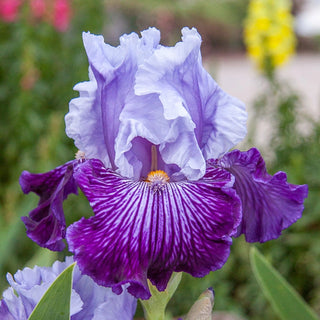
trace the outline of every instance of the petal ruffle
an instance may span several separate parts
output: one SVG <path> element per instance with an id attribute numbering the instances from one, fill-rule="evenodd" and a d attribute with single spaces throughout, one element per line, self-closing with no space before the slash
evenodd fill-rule
<path id="1" fill-rule="evenodd" d="M 150 295 L 147 283 L 147 277 L 160 290 L 164 290 L 173 271 L 184 271 L 198 277 L 205 276 L 208 272 L 221 268 L 227 259 L 231 242 L 230 236 L 240 221 L 240 201 L 233 188 L 233 178 L 227 171 L 217 168 L 210 168 L 204 178 L 196 183 L 188 182 L 168 183 L 161 192 L 153 192 L 147 182 L 128 180 L 105 168 L 99 160 L 89 160 L 76 170 L 74 176 L 78 184 L 89 200 L 95 215 L 87 220 L 83 218 L 69 227 L 67 231 L 67 241 L 82 272 L 89 275 L 100 285 L 111 286 L 116 293 L 122 292 L 121 284 L 130 283 L 128 291 L 137 297 L 148 299 Z"/>
<path id="2" fill-rule="evenodd" d="M 59 251 L 63 249 L 65 245 L 62 239 L 64 239 L 66 226 L 63 211 L 63 202 L 67 197 L 71 193 L 77 194 L 77 186 L 73 177 L 74 164 L 76 163 L 76 159 L 56 168 L 49 172 L 41 174 L 33 174 L 23 170 L 19 180 L 21 187 L 24 193 L 35 192 L 40 198 L 38 205 L 35 209 L 30 212 L 28 216 L 22 218 L 27 230 L 27 236 L 41 246 L 53 250 Z"/>
<path id="3" fill-rule="evenodd" d="M 79 91 L 80 96 L 71 100 L 69 104 L 69 112 L 65 115 L 66 132 L 67 136 L 73 139 L 77 148 L 85 153 L 87 158 L 97 158 L 101 159 L 107 167 L 111 167 L 111 163 L 109 157 L 105 144 L 104 138 L 103 127 L 101 121 L 101 117 L 100 99 L 97 92 L 97 83 L 91 69 L 89 67 L 89 77 L 90 81 L 82 82 L 75 85 L 73 89 Z"/>
<path id="4" fill-rule="evenodd" d="M 135 76 L 138 66 L 144 58 L 152 54 L 160 39 L 160 33 L 154 27 L 144 31 L 140 39 L 136 33 L 124 35 L 120 38 L 120 45 L 115 47 L 105 44 L 102 36 L 96 36 L 89 33 L 83 33 L 83 40 L 90 66 L 90 81 L 78 84 L 75 89 L 80 91 L 80 97 L 73 99 L 70 103 L 69 113 L 65 116 L 66 124 L 66 131 L 69 137 L 73 138 L 77 147 L 86 153 L 87 158 L 97 158 L 102 160 L 106 167 L 115 169 L 120 166 L 115 162 L 117 150 L 115 150 L 115 142 L 118 134 L 120 123 L 120 113 L 126 105 L 134 96 L 133 85 L 134 87 Z M 130 172 L 130 168 L 124 167 L 120 167 L 120 171 Z M 130 162 L 126 166 L 132 166 Z"/>
<path id="5" fill-rule="evenodd" d="M 213 160 L 212 162 L 224 168 L 230 172 L 235 176 L 235 182 L 234 187 L 242 202 L 242 206 L 243 218 L 236 235 L 245 234 L 246 241 L 251 242 L 263 242 L 280 237 L 282 231 L 298 220 L 301 216 L 304 208 L 303 203 L 308 193 L 308 189 L 307 185 L 295 185 L 287 183 L 287 175 L 283 172 L 278 172 L 272 176 L 267 173 L 264 161 L 257 149 L 253 148 L 246 152 L 242 152 L 235 150 L 227 154 L 220 160 Z"/>
<path id="6" fill-rule="evenodd" d="M 76 147 L 85 152 L 87 158 L 100 159 L 107 168 L 111 168 L 123 176 L 136 179 L 144 176 L 149 171 L 150 145 L 156 145 L 159 154 L 160 170 L 172 171 L 171 178 L 175 180 L 186 179 L 196 181 L 205 174 L 206 167 L 205 160 L 221 156 L 242 139 L 246 133 L 246 113 L 241 102 L 223 92 L 202 66 L 200 48 L 201 38 L 195 29 L 184 28 L 182 40 L 174 47 L 159 46 L 160 34 L 154 27 L 142 32 L 141 39 L 134 33 L 122 36 L 118 47 L 113 47 L 104 43 L 103 37 L 84 32 L 83 38 L 90 66 L 90 81 L 81 83 L 74 87 L 80 92 L 80 97 L 73 99 L 70 103 L 69 112 L 65 118 L 67 135 L 75 140 Z"/>
<path id="7" fill-rule="evenodd" d="M 246 134 L 246 122 L 247 116 L 243 103 L 225 93 L 205 70 L 202 65 L 200 48 L 201 38 L 196 29 L 182 28 L 182 42 L 177 43 L 174 47 L 167 47 L 161 46 L 139 67 L 136 78 L 135 92 L 137 95 L 158 94 L 164 110 L 164 117 L 170 124 L 170 130 L 160 146 L 161 154 L 166 163 L 173 163 L 179 166 L 188 180 L 198 180 L 205 174 L 205 160 L 220 157 L 236 144 L 243 139 Z"/>

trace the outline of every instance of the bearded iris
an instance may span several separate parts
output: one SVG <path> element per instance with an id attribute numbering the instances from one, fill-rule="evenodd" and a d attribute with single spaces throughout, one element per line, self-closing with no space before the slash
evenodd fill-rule
<path id="1" fill-rule="evenodd" d="M 266 172 L 264 161 L 256 148 L 243 153 L 237 150 L 228 152 L 233 146 L 243 139 L 246 133 L 246 113 L 243 103 L 223 91 L 202 66 L 200 49 L 201 37 L 195 29 L 183 28 L 181 41 L 171 48 L 160 45 L 160 32 L 152 27 L 142 32 L 141 39 L 134 33 L 122 36 L 118 48 L 105 44 L 103 37 L 84 32 L 83 39 L 89 62 L 89 81 L 80 83 L 74 87 L 81 93 L 79 97 L 71 100 L 69 112 L 65 118 L 67 135 L 73 139 L 79 151 L 75 159 L 47 173 L 35 174 L 24 171 L 19 180 L 25 194 L 31 191 L 40 195 L 39 205 L 24 219 L 28 236 L 42 246 L 54 250 L 63 250 L 65 237 L 82 272 L 90 276 L 100 285 L 111 286 L 114 292 L 121 293 L 123 284 L 129 283 L 128 291 L 137 297 L 145 299 L 150 297 L 147 278 L 160 290 L 164 290 L 173 271 L 185 271 L 198 278 L 222 267 L 228 257 L 233 236 L 244 234 L 248 242 L 262 242 L 279 237 L 282 231 L 301 217 L 304 199 L 307 195 L 307 186 L 287 184 L 286 173 L 279 172 L 272 176 Z M 89 200 L 94 213 L 89 219 L 83 218 L 66 228 L 62 204 L 70 193 L 77 193 L 78 186 Z"/>

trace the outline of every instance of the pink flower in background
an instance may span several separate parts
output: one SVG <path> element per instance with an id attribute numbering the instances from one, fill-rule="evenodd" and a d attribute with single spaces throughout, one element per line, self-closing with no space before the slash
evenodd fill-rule
<path id="1" fill-rule="evenodd" d="M 12 22 L 16 20 L 17 18 L 19 6 L 20 6 L 22 1 L 20 0 L 0 0 L 0 18 L 7 22 Z"/>
<path id="2" fill-rule="evenodd" d="M 66 31 L 69 25 L 70 21 L 71 12 L 71 8 L 70 4 L 68 0 L 55 0 L 54 2 L 53 15 L 53 24 L 55 28 L 59 31 Z"/>
<path id="3" fill-rule="evenodd" d="M 27 1 L 19 0 L 0 0 L 0 19 L 6 22 L 13 22 L 18 18 L 18 14 L 20 7 L 23 3 L 31 8 L 25 12 L 30 14 L 32 18 L 37 20 L 46 22 L 54 26 L 57 31 L 63 32 L 67 30 L 69 26 L 72 12 L 71 7 L 71 0 L 31 0 Z"/>
<path id="4" fill-rule="evenodd" d="M 37 18 L 41 18 L 45 15 L 46 9 L 46 1 L 44 0 L 29 0 L 31 11 L 34 17 Z"/>

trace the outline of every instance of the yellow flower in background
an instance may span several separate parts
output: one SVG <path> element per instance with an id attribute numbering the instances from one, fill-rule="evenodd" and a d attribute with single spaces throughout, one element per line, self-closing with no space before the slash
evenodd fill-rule
<path id="1" fill-rule="evenodd" d="M 258 68 L 267 73 L 272 72 L 277 67 L 284 63 L 294 53 L 296 41 L 295 35 L 293 29 L 293 18 L 291 14 L 291 4 L 290 0 L 251 0 L 249 4 L 247 17 L 245 21 L 244 32 L 244 39 L 248 54 L 254 60 L 258 67 Z"/>

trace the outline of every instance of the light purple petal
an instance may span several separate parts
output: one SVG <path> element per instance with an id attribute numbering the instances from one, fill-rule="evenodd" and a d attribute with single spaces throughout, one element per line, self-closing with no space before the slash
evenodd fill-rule
<path id="1" fill-rule="evenodd" d="M 174 179 L 173 173 L 177 176 L 179 173 L 184 179 L 187 174 L 188 167 L 193 166 L 193 172 L 197 171 L 200 178 L 204 173 L 198 168 L 203 159 L 194 136 L 193 130 L 184 132 L 185 125 L 183 117 L 170 121 L 166 120 L 163 115 L 163 107 L 157 95 L 151 94 L 141 97 L 134 97 L 128 101 L 124 109 L 120 115 L 120 124 L 118 136 L 116 140 L 115 149 L 117 150 L 116 159 L 117 166 L 122 169 L 118 172 L 123 176 L 138 179 L 142 177 L 146 177 L 151 170 L 151 146 L 156 144 L 158 152 L 158 169 L 165 171 Z M 194 149 L 198 149 L 198 157 L 190 157 L 190 152 L 192 153 Z M 164 157 L 169 152 L 173 157 L 165 159 Z M 182 166 L 185 170 L 180 171 Z M 173 167 L 176 169 L 171 173 Z M 177 162 L 181 167 L 176 164 Z"/>
<path id="2" fill-rule="evenodd" d="M 99 157 L 105 164 L 107 167 L 111 167 L 111 163 L 108 154 L 104 139 L 103 126 L 101 119 L 101 115 L 100 98 L 97 91 L 97 83 L 90 67 L 89 70 L 89 75 L 90 81 L 82 82 L 74 86 L 74 90 L 79 91 L 80 96 L 71 100 L 69 104 L 69 112 L 65 115 L 66 133 L 70 138 L 74 139 L 75 144 L 78 149 L 84 152 L 87 158 L 95 158 Z"/>
<path id="3" fill-rule="evenodd" d="M 243 104 L 239 101 L 223 92 L 202 66 L 200 48 L 201 38 L 195 29 L 184 28 L 182 40 L 174 47 L 159 46 L 160 34 L 154 27 L 142 32 L 141 39 L 134 33 L 121 36 L 119 47 L 113 47 L 104 43 L 103 37 L 84 32 L 83 38 L 90 66 L 90 81 L 81 83 L 74 88 L 80 92 L 80 97 L 71 101 L 69 111 L 65 118 L 66 122 L 66 131 L 69 137 L 73 138 L 77 147 L 85 153 L 87 158 L 100 159 L 107 168 L 111 168 L 123 176 L 136 179 L 143 177 L 149 172 L 151 145 L 156 145 L 159 156 L 159 169 L 172 172 L 171 178 L 175 180 L 198 180 L 204 175 L 206 168 L 205 160 L 209 158 L 217 158 L 226 152 L 244 137 L 246 117 Z"/>
<path id="4" fill-rule="evenodd" d="M 75 259 L 83 273 L 90 275 L 99 285 L 112 286 L 115 293 L 121 293 L 120 284 L 130 283 L 128 291 L 138 297 L 146 299 L 150 296 L 147 284 L 148 277 L 160 290 L 164 290 L 173 271 L 185 271 L 197 277 L 201 277 L 212 271 L 222 267 L 229 255 L 230 237 L 240 222 L 240 202 L 233 188 L 233 178 L 226 170 L 210 168 L 204 178 L 196 183 L 189 182 L 167 183 L 163 191 L 154 192 L 147 182 L 129 180 L 105 168 L 99 160 L 89 160 L 76 170 L 74 177 L 89 201 L 96 215 L 88 219 L 83 218 L 69 227 L 67 231 L 67 240 L 71 251 L 75 253 Z"/>
<path id="5" fill-rule="evenodd" d="M 282 231 L 298 220 L 301 216 L 304 208 L 303 203 L 308 193 L 308 189 L 307 185 L 295 185 L 287 183 L 287 175 L 283 172 L 278 172 L 272 176 L 267 173 L 264 161 L 257 149 L 253 148 L 246 152 L 242 152 L 235 150 L 227 154 L 220 160 L 215 162 L 230 172 L 235 176 L 235 182 L 234 186 L 241 200 L 243 215 L 242 222 L 238 229 L 237 236 L 243 233 L 248 242 L 263 242 L 280 237 Z"/>
<path id="6" fill-rule="evenodd" d="M 111 289 L 99 286 L 88 276 L 82 275 L 77 265 L 76 265 L 73 272 L 72 288 L 70 306 L 70 310 L 71 320 L 93 320 L 112 319 L 107 316 L 114 315 L 114 319 L 120 319 L 129 320 L 133 319 L 137 302 L 135 298 L 126 292 L 119 295 L 114 294 Z M 65 262 L 56 261 L 51 267 L 40 267 L 36 266 L 32 269 L 26 268 L 17 271 L 16 275 L 7 274 L 7 279 L 11 287 L 8 288 L 3 294 L 3 298 L 0 302 L 0 320 L 27 320 L 37 303 L 39 302 L 43 295 L 60 273 L 67 267 L 74 262 L 72 257 L 67 257 Z M 95 316 L 102 310 L 106 313 L 104 318 Z"/>
<path id="7" fill-rule="evenodd" d="M 132 320 L 136 310 L 137 302 L 136 298 L 124 290 L 121 295 L 117 295 L 112 292 L 110 288 L 108 288 L 108 295 L 106 300 L 97 307 L 95 308 L 94 315 L 92 320 L 111 320 L 118 319 L 121 314 L 121 320 Z M 107 288 L 101 287 L 105 290 Z"/>
<path id="8" fill-rule="evenodd" d="M 132 97 L 132 99 L 127 101 L 126 105 L 120 115 L 120 122 L 119 132 L 116 141 L 115 148 L 117 151 L 115 161 L 122 176 L 129 177 L 138 180 L 142 177 L 146 177 L 151 169 L 151 146 L 160 144 L 170 129 L 167 123 L 163 117 L 163 109 L 161 103 L 156 95 L 150 95 L 143 97 Z M 165 166 L 157 168 L 165 171 Z"/>
<path id="9" fill-rule="evenodd" d="M 66 226 L 63 211 L 63 202 L 67 197 L 71 193 L 77 194 L 77 186 L 73 178 L 73 168 L 76 161 L 71 161 L 49 172 L 41 174 L 33 174 L 23 170 L 19 180 L 21 187 L 24 193 L 34 192 L 39 195 L 40 199 L 37 207 L 28 214 L 30 216 L 22 217 L 22 221 L 24 222 L 27 229 L 27 235 L 40 246 L 45 247 L 51 250 L 62 250 L 65 246 L 62 239 L 64 239 Z"/>
<path id="10" fill-rule="evenodd" d="M 25 313 L 27 317 L 30 315 L 37 304 L 41 299 L 52 283 L 65 268 L 73 262 L 70 261 L 68 264 L 57 261 L 54 264 L 55 267 L 58 263 L 63 266 L 57 270 L 53 270 L 57 268 L 41 267 L 35 266 L 33 269 L 29 268 L 25 268 L 22 270 L 18 270 L 13 277 L 9 272 L 7 275 L 8 282 L 17 295 L 17 301 L 19 313 Z M 71 316 L 81 311 L 83 303 L 79 295 L 76 291 L 72 290 L 71 299 L 70 312 Z M 14 315 L 16 313 L 12 307 L 10 309 L 10 313 Z M 15 316 L 14 319 L 21 319 Z M 4 301 L 8 301 L 6 297 Z"/>
<path id="11" fill-rule="evenodd" d="M 26 320 L 28 319 L 28 315 L 25 310 L 22 302 L 20 298 L 16 296 L 15 292 L 14 292 L 13 288 L 10 287 L 4 291 L 2 297 L 3 295 L 3 300 L 0 301 L 0 320 Z"/>
<path id="12" fill-rule="evenodd" d="M 135 76 L 138 66 L 145 58 L 152 54 L 160 39 L 160 32 L 154 28 L 151 28 L 142 32 L 142 38 L 139 39 L 138 34 L 123 35 L 120 39 L 120 45 L 115 47 L 105 44 L 102 36 L 96 36 L 89 33 L 84 33 L 83 38 L 84 44 L 88 57 L 90 68 L 90 81 L 79 84 L 74 88 L 80 91 L 80 97 L 72 100 L 70 103 L 69 113 L 65 116 L 66 124 L 66 131 L 69 137 L 73 138 L 77 147 L 86 153 L 87 158 L 97 158 L 104 162 L 105 166 L 115 169 L 119 166 L 115 161 L 116 156 L 115 143 L 118 134 L 120 123 L 119 117 L 121 112 L 126 105 L 134 96 L 133 85 L 134 87 Z M 119 169 L 130 173 L 130 168 L 122 167 Z M 126 165 L 131 166 L 130 162 Z"/>
<path id="13" fill-rule="evenodd" d="M 181 168 L 181 172 L 190 180 L 196 180 L 202 177 L 205 171 L 205 160 L 211 158 L 218 158 L 243 139 L 246 133 L 246 113 L 243 103 L 225 93 L 205 70 L 202 65 L 200 48 L 201 38 L 195 29 L 183 28 L 182 33 L 182 42 L 177 43 L 174 47 L 160 47 L 139 67 L 136 78 L 135 93 L 139 95 L 158 94 L 164 110 L 164 117 L 170 125 L 170 130 L 160 146 L 160 152 L 165 162 L 177 164 Z M 156 123 L 153 130 L 157 130 Z"/>

